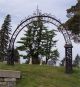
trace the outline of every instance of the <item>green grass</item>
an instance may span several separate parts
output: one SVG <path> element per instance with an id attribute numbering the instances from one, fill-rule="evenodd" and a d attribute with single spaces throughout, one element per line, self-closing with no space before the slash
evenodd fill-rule
<path id="1" fill-rule="evenodd" d="M 28 65 L 24 64 L 20 65 L 21 64 L 17 64 L 14 66 L 9 66 L 4 64 L 0 64 L 0 69 L 15 70 L 21 71 L 22 73 L 21 79 L 18 81 L 17 82 L 17 87 L 80 87 L 80 69 L 75 69 L 73 74 L 68 75 L 64 73 L 64 68 L 54 67 L 43 65 L 44 66 L 36 65 Z"/>

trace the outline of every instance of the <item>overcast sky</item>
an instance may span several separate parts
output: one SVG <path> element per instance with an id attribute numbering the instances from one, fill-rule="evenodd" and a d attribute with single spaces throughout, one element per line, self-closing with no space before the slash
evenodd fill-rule
<path id="1" fill-rule="evenodd" d="M 76 4 L 76 0 L 0 0 L 0 27 L 1 25 L 2 24 L 4 19 L 7 14 L 10 14 L 12 19 L 12 23 L 11 21 L 13 32 L 17 26 L 20 22 L 22 20 L 29 15 L 33 15 L 32 14 L 36 9 L 38 4 L 39 9 L 44 13 L 52 13 L 50 14 L 54 15 L 63 22 L 65 22 L 67 19 L 66 14 L 67 16 L 66 9 L 67 9 L 71 7 L 71 6 Z M 63 45 L 64 47 L 64 40 L 61 34 L 58 34 L 58 39 L 60 39 L 58 43 L 57 42 L 59 50 L 61 53 L 62 58 L 64 56 L 63 49 L 64 51 Z M 79 51 L 80 53 L 80 50 L 78 50 L 78 46 L 79 48 L 80 46 L 77 45 L 79 44 L 73 44 L 74 46 L 73 51 L 74 57 Z M 59 38 L 60 36 L 61 38 L 61 39 Z"/>
<path id="2" fill-rule="evenodd" d="M 2 21 L 7 14 L 11 14 L 12 18 L 12 23 L 15 24 L 15 22 L 20 22 L 20 20 L 21 20 L 28 16 L 29 14 L 30 16 L 33 12 L 34 11 L 36 10 L 38 4 L 39 9 L 43 11 L 41 12 L 48 13 L 52 13 L 50 14 L 54 15 L 63 22 L 64 21 L 67 19 L 66 14 L 66 9 L 70 8 L 71 6 L 76 4 L 76 0 L 0 0 L 0 19 L 3 19 L 1 20 L 0 21 L 2 24 Z"/>

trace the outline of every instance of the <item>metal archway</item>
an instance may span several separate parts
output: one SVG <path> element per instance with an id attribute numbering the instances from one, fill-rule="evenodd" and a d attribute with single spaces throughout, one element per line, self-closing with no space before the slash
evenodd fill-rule
<path id="1" fill-rule="evenodd" d="M 36 14 L 38 15 L 34 14 L 36 15 L 31 16 L 27 18 L 26 18 L 22 21 L 21 22 L 17 27 L 13 34 L 12 35 L 10 40 L 8 52 L 9 52 L 8 55 L 9 53 L 8 58 L 8 64 L 14 64 L 14 59 L 13 55 L 14 51 L 13 53 L 14 49 L 14 43 L 19 33 L 27 26 L 34 21 L 37 21 L 37 17 L 42 17 L 42 20 L 40 20 L 48 23 L 50 23 L 56 26 L 60 33 L 61 32 L 62 33 L 65 40 L 65 51 L 66 65 L 66 71 L 67 73 L 71 73 L 72 71 L 72 45 L 69 34 L 68 33 L 67 28 L 57 19 L 53 16 L 49 14 L 38 14 L 40 15 Z"/>

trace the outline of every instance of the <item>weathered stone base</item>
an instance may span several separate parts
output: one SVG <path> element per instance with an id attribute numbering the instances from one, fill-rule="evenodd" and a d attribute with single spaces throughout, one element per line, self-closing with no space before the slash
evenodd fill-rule
<path id="1" fill-rule="evenodd" d="M 4 72 L 4 70 L 0 70 L 0 87 L 16 87 L 16 80 L 20 78 L 20 72 L 18 71 L 19 72 L 15 71 L 9 71 L 5 70 Z"/>
<path id="2" fill-rule="evenodd" d="M 16 79 L 14 78 L 0 78 L 0 79 L 4 79 L 1 81 L 0 82 L 0 87 L 16 87 Z"/>

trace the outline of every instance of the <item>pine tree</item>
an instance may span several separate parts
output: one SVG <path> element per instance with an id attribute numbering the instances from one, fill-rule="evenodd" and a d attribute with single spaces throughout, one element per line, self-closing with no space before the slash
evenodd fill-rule
<path id="1" fill-rule="evenodd" d="M 56 49 L 57 50 L 53 50 L 53 55 L 52 53 L 51 57 L 55 64 L 56 64 L 57 60 L 58 60 L 59 54 L 58 50 Z"/>
<path id="2" fill-rule="evenodd" d="M 1 56 L 2 56 L 1 47 L 1 29 L 0 31 L 0 62 L 2 57 Z"/>
<path id="3" fill-rule="evenodd" d="M 42 31 L 46 29 L 45 28 L 40 20 L 40 18 L 38 18 L 37 21 L 35 21 L 27 27 L 28 29 L 28 30 L 24 32 L 26 32 L 25 37 L 21 38 L 22 41 L 17 42 L 19 43 L 23 43 L 23 45 L 17 48 L 21 50 L 26 50 L 27 54 L 27 57 L 31 58 L 30 57 L 34 60 L 31 61 L 34 63 L 39 63 L 40 62 L 39 57 L 40 54 L 42 50 L 41 45 L 42 44 L 41 41 L 42 35 Z"/>
<path id="4" fill-rule="evenodd" d="M 9 15 L 7 15 L 4 21 L 4 24 L 3 22 L 0 32 L 1 30 L 0 34 L 1 32 L 0 37 L 0 47 L 1 57 L 1 61 L 7 60 L 6 59 L 7 53 L 7 50 L 9 42 L 9 37 L 11 30 L 10 21 L 11 23 L 11 16 Z"/>
<path id="5" fill-rule="evenodd" d="M 77 53 L 77 57 L 76 55 L 73 65 L 77 67 L 79 67 L 80 65 L 80 57 Z"/>
<path id="6" fill-rule="evenodd" d="M 67 14 L 68 12 L 71 16 L 71 14 L 77 15 L 80 15 L 80 0 L 77 0 L 77 1 L 76 5 L 71 7 L 72 8 L 67 9 Z"/>
<path id="7" fill-rule="evenodd" d="M 64 57 L 61 61 L 60 67 L 61 66 L 65 66 L 66 59 Z"/>
<path id="8" fill-rule="evenodd" d="M 77 0 L 77 4 L 75 6 L 72 6 L 70 9 L 67 9 L 68 17 L 69 17 L 68 21 L 65 24 L 71 32 L 74 40 L 76 42 L 76 41 L 80 41 L 80 38 L 77 37 L 80 37 L 80 0 Z M 79 40 L 78 40 L 79 39 Z"/>
<path id="9" fill-rule="evenodd" d="M 20 39 L 22 40 L 17 42 L 23 44 L 17 48 L 19 49 L 18 50 L 22 51 L 26 51 L 26 56 L 22 55 L 22 56 L 30 59 L 31 58 L 32 58 L 32 62 L 33 64 L 41 62 L 40 61 L 40 57 L 39 59 L 40 54 L 42 56 L 48 56 L 47 53 L 49 54 L 50 54 L 53 44 L 54 40 L 53 42 L 53 38 L 55 34 L 51 33 L 54 31 L 50 31 L 46 28 L 48 27 L 45 27 L 44 23 L 41 21 L 42 17 L 37 17 L 37 20 L 32 22 L 32 24 L 31 24 L 27 27 L 28 29 L 29 30 L 25 31 L 25 37 L 23 37 Z M 49 51 L 47 52 L 47 48 L 49 48 Z"/>
<path id="10" fill-rule="evenodd" d="M 50 58 L 53 59 L 54 58 L 54 56 L 59 56 L 59 55 L 55 55 L 55 51 L 56 51 L 56 53 L 58 53 L 58 51 L 57 50 L 54 50 L 54 48 L 53 48 L 56 45 L 56 42 L 57 42 L 56 40 L 53 40 L 53 37 L 55 37 L 56 34 L 54 33 L 54 30 L 50 30 L 50 31 L 48 30 L 48 31 L 47 30 L 43 37 L 46 38 L 46 41 L 44 45 L 44 49 L 45 49 L 45 55 L 46 55 L 46 64 L 47 64 L 48 59 L 50 59 Z M 53 48 L 53 49 L 52 49 Z"/>

